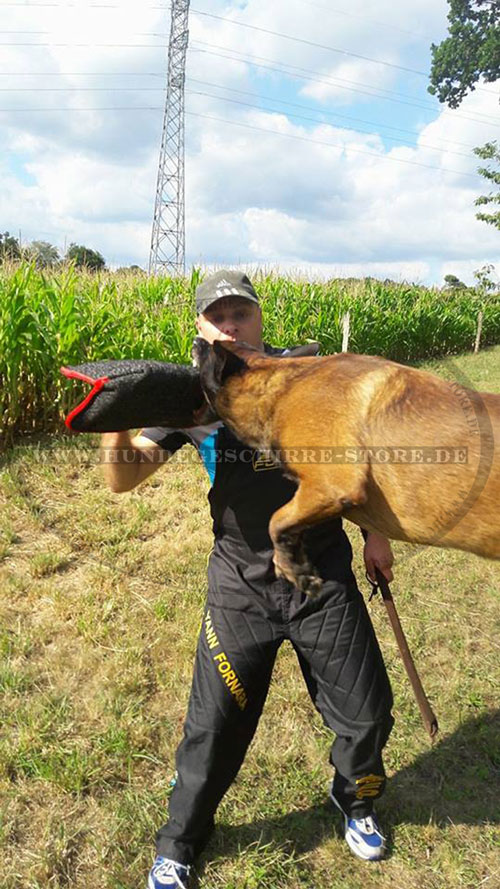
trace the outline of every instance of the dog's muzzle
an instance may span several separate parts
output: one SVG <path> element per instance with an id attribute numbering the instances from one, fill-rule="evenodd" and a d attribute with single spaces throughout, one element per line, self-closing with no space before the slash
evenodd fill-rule
<path id="1" fill-rule="evenodd" d="M 191 354 L 193 365 L 195 367 L 200 368 L 210 349 L 210 345 L 203 337 L 198 336 L 195 337 L 192 345 Z"/>

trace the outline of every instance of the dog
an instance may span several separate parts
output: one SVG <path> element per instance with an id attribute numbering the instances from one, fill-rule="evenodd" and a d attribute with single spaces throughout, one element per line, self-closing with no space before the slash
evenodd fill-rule
<path id="1" fill-rule="evenodd" d="M 217 341 L 211 346 L 199 337 L 194 346 L 202 388 L 209 405 L 243 443 L 268 454 L 297 485 L 295 496 L 272 516 L 269 527 L 277 576 L 283 575 L 306 594 L 315 594 L 322 585 L 300 546 L 304 530 L 335 516 L 343 516 L 369 531 L 376 531 L 391 539 L 468 551 L 492 559 L 500 559 L 500 463 L 497 450 L 500 445 L 500 395 L 481 393 L 423 371 L 374 356 L 344 353 L 323 357 L 269 357 L 245 343 Z"/>

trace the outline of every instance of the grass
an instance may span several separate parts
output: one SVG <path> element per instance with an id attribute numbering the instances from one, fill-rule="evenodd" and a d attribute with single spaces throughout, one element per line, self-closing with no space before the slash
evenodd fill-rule
<path id="1" fill-rule="evenodd" d="M 206 585 L 206 561 L 212 544 L 203 468 L 191 463 L 166 465 L 133 493 L 114 495 L 105 488 L 97 461 L 98 438 L 59 435 L 16 446 L 5 457 L 0 471 L 0 844 L 2 889 L 137 889 L 144 886 L 153 853 L 155 831 L 164 820 L 176 747 L 180 739 Z M 217 830 L 197 868 L 199 889 L 447 889 L 500 888 L 500 857 L 499 566 L 459 552 L 397 546 L 393 592 L 422 680 L 440 721 L 439 743 L 430 748 L 381 601 L 375 599 L 369 606 L 394 688 L 396 724 L 386 749 L 386 766 L 391 779 L 378 809 L 390 840 L 391 855 L 384 864 L 367 865 L 354 859 L 341 838 L 337 819 L 327 801 L 331 735 L 310 705 L 293 650 L 285 644 L 279 654 L 270 694 L 257 734 L 239 777 L 219 807 Z M 500 351 L 499 347 L 433 364 L 435 372 L 463 377 L 478 387 L 500 392 Z M 358 579 L 364 589 L 359 531 L 350 525 Z"/>

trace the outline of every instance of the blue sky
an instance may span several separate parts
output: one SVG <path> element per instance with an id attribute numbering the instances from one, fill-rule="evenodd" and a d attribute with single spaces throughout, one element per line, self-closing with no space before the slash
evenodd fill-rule
<path id="1" fill-rule="evenodd" d="M 284 0 L 225 3 L 214 0 L 195 0 L 191 9 L 186 98 L 186 264 L 263 266 L 310 277 L 365 274 L 439 284 L 449 271 L 471 282 L 474 270 L 489 262 L 500 266 L 499 232 L 475 220 L 474 198 L 485 190 L 471 147 L 499 137 L 498 85 L 482 85 L 453 113 L 427 93 L 431 43 L 447 35 L 446 0 L 375 0 L 369 7 L 360 0 Z M 25 5 L 1 4 L 0 199 L 3 210 L 0 228 L 22 236 L 23 243 L 39 237 L 62 249 L 73 240 L 99 249 L 111 266 L 135 263 L 147 267 L 162 122 L 170 9 L 164 4 L 115 1 L 115 7 L 74 0 L 71 6 L 33 2 Z"/>

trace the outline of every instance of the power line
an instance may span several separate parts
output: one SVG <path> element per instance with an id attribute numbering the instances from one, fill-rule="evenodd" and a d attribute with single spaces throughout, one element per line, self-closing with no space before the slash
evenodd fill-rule
<path id="1" fill-rule="evenodd" d="M 63 2 L 43 3 L 21 2 L 2 2 L 2 6 L 21 8 L 53 8 L 82 9 L 82 5 L 79 3 Z M 85 4 L 85 9 L 114 9 L 124 11 L 127 7 L 122 4 Z M 167 11 L 171 8 L 170 5 L 159 5 L 141 4 L 141 9 L 147 8 Z"/>
<path id="2" fill-rule="evenodd" d="M 11 72 L 0 71 L 0 76 L 13 76 L 17 77 L 22 76 L 59 76 L 63 77 L 72 76 L 97 76 L 101 77 L 106 76 L 113 76 L 122 77 L 126 76 L 149 77 L 165 77 L 165 72 L 86 72 L 69 72 L 53 71 L 31 72 L 9 71 Z"/>
<path id="3" fill-rule="evenodd" d="M 42 113 L 61 112 L 71 111 L 72 112 L 87 112 L 110 111 L 156 111 L 163 110 L 163 106 L 112 106 L 84 107 L 64 106 L 62 107 L 48 107 L 42 108 L 38 107 L 30 108 L 0 108 L 0 113 L 6 113 L 10 112 L 17 113 L 22 113 L 26 112 L 31 113 L 38 112 Z"/>
<path id="4" fill-rule="evenodd" d="M 412 130 L 394 127 L 378 122 L 369 121 L 352 116 L 323 110 L 277 98 L 208 82 L 194 78 L 187 78 L 188 81 L 231 91 L 238 94 L 252 96 L 256 98 L 306 110 L 323 116 L 334 117 L 339 117 L 345 120 L 363 123 L 383 129 L 389 129 L 410 134 L 417 138 L 419 134 Z M 0 88 L 0 92 L 17 92 L 21 91 L 34 92 L 145 92 L 165 92 L 165 87 L 137 87 L 132 87 L 30 87 Z M 270 113 L 287 113 L 281 109 L 264 107 L 235 100 L 224 96 L 192 90 L 187 90 L 191 93 L 230 102 Z M 426 143 L 420 143 L 420 147 L 432 150 L 441 151 L 466 157 L 471 155 Z M 384 138 L 413 147 L 419 147 L 416 143 L 394 136 L 381 134 Z M 315 118 L 306 117 L 302 115 L 289 113 L 289 116 L 321 125 L 325 121 Z M 437 137 L 443 142 L 472 149 L 474 145 Z M 359 130 L 353 127 L 349 127 L 353 132 L 370 135 L 381 135 L 380 133 L 367 130 Z M 10 109 L 17 112 L 23 109 Z"/>
<path id="5" fill-rule="evenodd" d="M 344 120 L 357 122 L 383 129 L 388 129 L 409 134 L 417 138 L 419 134 L 413 130 L 395 127 L 379 122 L 370 121 L 353 116 L 341 114 L 335 111 L 329 111 L 281 99 L 231 87 L 194 78 L 187 78 L 187 81 L 233 92 L 239 94 L 253 97 L 312 112 L 323 116 L 338 117 Z M 78 87 L 70 86 L 68 87 L 0 87 L 0 92 L 114 92 L 165 92 L 165 87 Z M 437 137 L 443 142 L 472 149 L 474 145 Z M 386 138 L 415 147 L 414 143 L 387 134 Z M 432 150 L 445 151 L 444 147 L 432 146 L 421 142 L 421 147 L 426 147 Z M 198 93 L 198 94 L 229 101 L 235 101 L 222 96 L 210 94 Z M 349 127 L 355 132 L 379 135 L 375 131 L 359 130 Z M 261 108 L 261 110 L 277 113 L 285 113 L 280 109 Z M 303 117 L 301 119 L 308 120 L 318 124 L 324 121 Z M 464 156 L 468 156 L 461 152 L 449 152 Z M 260 108 L 260 106 L 247 105 L 252 108 Z M 236 104 L 248 104 L 240 102 Z M 297 117 L 301 115 L 290 115 Z"/>
<path id="6" fill-rule="evenodd" d="M 338 117 L 344 120 L 354 121 L 383 129 L 388 129 L 413 135 L 416 138 L 420 134 L 414 130 L 398 127 L 394 127 L 384 123 L 380 122 L 371 121 L 357 117 L 340 113 L 336 111 L 330 111 L 281 99 L 252 92 L 209 82 L 188 77 L 188 82 L 194 82 L 244 95 L 250 95 L 267 101 L 271 101 L 297 108 L 332 117 Z M 474 146 L 470 144 L 438 137 L 443 142 L 468 148 L 473 148 Z"/>
<path id="7" fill-rule="evenodd" d="M 188 89 L 187 92 L 196 95 L 217 99 L 250 108 L 271 113 L 285 114 L 282 110 L 278 109 L 264 108 L 260 106 L 228 97 L 220 96 L 195 90 Z M 386 136 L 386 138 L 392 141 L 396 141 L 408 146 L 416 148 L 420 147 L 436 151 L 446 152 L 457 156 L 466 157 L 471 157 L 471 153 L 459 152 L 444 148 L 423 143 L 417 145 L 401 138 L 393 136 Z M 326 123 L 320 120 L 291 112 L 287 116 L 318 124 Z M 379 134 L 354 129 L 350 128 L 352 132 L 369 135 L 377 135 Z M 285 104 L 295 104 L 286 102 Z M 296 106 L 300 108 L 305 106 Z M 332 126 L 332 124 L 327 125 Z"/>
<path id="8" fill-rule="evenodd" d="M 151 48 L 165 50 L 165 46 L 160 44 L 156 45 L 154 44 L 104 43 L 84 42 L 86 43 L 64 42 L 57 43 L 49 42 L 38 42 L 34 43 L 26 42 L 0 42 L 0 46 L 10 46 L 14 47 L 18 46 L 45 47 L 76 47 L 81 48 L 89 47 L 112 48 Z"/>
<path id="9" fill-rule="evenodd" d="M 299 0 L 303 3 L 308 6 L 323 10 L 335 15 L 338 15 L 363 21 L 368 23 L 372 23 L 381 27 L 397 31 L 409 35 L 414 36 L 414 32 L 376 19 L 368 18 L 363 15 L 358 15 L 334 8 L 308 0 Z"/>
<path id="10" fill-rule="evenodd" d="M 300 0 L 307 5 L 322 9 L 334 14 L 351 18 L 356 18 L 371 22 L 380 26 L 408 34 L 412 34 L 413 32 L 393 25 L 388 23 L 384 23 L 373 19 L 367 19 L 363 16 L 356 16 L 355 14 L 313 3 L 306 0 Z M 38 7 L 45 8 L 47 7 L 81 8 L 81 4 L 71 3 L 57 3 L 3 2 L 2 6 L 16 7 L 21 8 L 25 7 L 34 8 Z M 122 10 L 127 8 L 122 4 L 93 4 L 86 4 L 85 8 L 90 9 L 113 9 Z M 146 9 L 167 10 L 171 7 L 169 4 L 157 5 L 145 4 L 141 4 L 141 9 L 148 8 Z"/>
<path id="11" fill-rule="evenodd" d="M 31 43 L 22 42 L 18 43 L 7 42 L 0 45 L 13 46 L 90 46 L 117 47 L 134 47 L 139 46 L 144 47 L 144 44 L 105 44 L 83 43 L 48 43 L 43 42 Z M 136 36 L 144 36 L 159 37 L 166 39 L 167 35 L 154 32 L 141 32 Z M 0 33 L 19 33 L 42 34 L 49 34 L 49 31 L 27 31 L 12 32 L 0 31 Z M 197 45 L 210 46 L 221 49 L 227 49 L 223 47 L 201 41 L 194 41 Z M 360 82 L 337 78 L 341 82 L 364 86 L 369 85 Z M 376 88 L 386 92 L 396 95 L 406 95 L 381 88 Z M 309 69 L 304 69 L 291 65 L 286 66 L 299 70 L 306 71 Z M 232 52 L 245 57 L 245 54 L 237 52 L 236 50 L 231 49 Z M 266 60 L 265 57 L 254 57 L 259 58 Z M 150 44 L 154 48 L 156 44 Z M 275 61 L 268 59 L 266 61 Z M 318 73 L 314 71 L 310 73 Z"/>
<path id="12" fill-rule="evenodd" d="M 442 110 L 429 103 L 425 104 L 421 101 L 416 102 L 395 98 L 396 96 L 405 94 L 394 93 L 386 96 L 381 94 L 393 92 L 379 88 L 373 88 L 371 92 L 351 86 L 344 86 L 343 83 L 357 83 L 339 78 L 311 76 L 317 73 L 309 69 L 305 69 L 279 62 L 282 67 L 261 64 L 253 60 L 257 58 L 265 59 L 265 57 L 245 55 L 234 50 L 230 52 L 237 52 L 238 58 L 204 49 L 199 50 L 191 48 L 191 52 L 196 51 L 238 62 L 244 62 L 260 69 L 267 70 L 304 80 L 334 86 L 339 89 L 357 93 L 371 97 L 406 105 L 435 113 L 438 109 L 441 113 L 459 119 L 469 120 L 478 123 L 488 124 L 495 119 L 488 115 L 481 115 L 487 120 L 482 120 L 477 116 L 466 115 L 460 112 Z M 207 46 L 216 46 L 212 44 L 195 41 L 195 43 Z M 500 125 L 491 123 L 494 127 Z M 301 71 L 306 73 L 295 73 Z"/>
<path id="13" fill-rule="evenodd" d="M 369 96 L 388 100 L 435 112 L 435 105 L 403 101 L 395 97 L 408 95 L 379 88 L 375 91 L 369 92 L 342 86 L 339 83 L 358 84 L 362 87 L 362 83 L 339 78 L 323 78 L 304 75 L 315 75 L 314 71 L 293 66 L 278 62 L 282 67 L 259 64 L 255 59 L 266 60 L 266 57 L 254 56 L 238 53 L 241 58 L 219 53 L 204 49 L 191 49 L 191 50 L 234 61 L 242 61 L 255 67 L 313 82 L 336 86 L 337 88 L 360 93 Z M 32 72 L 14 71 L 8 72 L 0 71 L 0 76 L 38 76 L 57 76 L 114 77 L 127 77 L 131 76 L 144 77 L 165 77 L 165 72 L 59 72 L 44 71 Z M 483 121 L 478 118 L 462 114 L 456 111 L 450 112 L 441 110 L 440 114 L 481 123 L 487 123 L 493 120 L 489 115 L 481 115 L 487 120 Z M 408 130 L 374 122 L 366 121 L 335 112 L 337 116 L 360 121 L 376 126 L 383 126 L 387 129 L 392 129 L 404 132 L 413 132 Z M 224 49 L 226 48 L 196 40 L 197 44 Z M 446 141 L 453 141 L 453 144 L 466 145 L 452 140 L 442 140 Z M 297 70 L 305 74 L 296 74 Z M 389 93 L 386 97 L 380 93 Z M 11 88 L 17 90 L 23 88 Z"/>
<path id="14" fill-rule="evenodd" d="M 317 72 L 278 62 L 281 68 L 272 67 L 256 63 L 252 59 L 257 58 L 265 59 L 265 57 L 254 57 L 232 50 L 230 51 L 242 57 L 241 59 L 206 50 L 195 50 L 235 61 L 244 61 L 257 67 L 286 74 L 315 82 L 333 85 L 337 88 L 366 95 L 398 102 L 414 107 L 436 111 L 435 106 L 421 100 L 417 102 L 407 101 L 389 97 L 403 96 L 407 95 L 377 87 L 376 88 L 362 82 L 352 81 L 341 78 L 332 78 L 304 77 L 286 69 L 294 69 L 316 75 Z M 65 47 L 70 46 L 80 48 L 90 47 L 107 48 L 143 48 L 164 49 L 164 47 L 153 44 L 103 43 L 50 43 L 39 42 L 35 43 L 23 42 L 18 43 L 0 42 L 1 46 L 44 46 Z M 471 120 L 477 120 L 481 122 L 478 115 L 484 118 L 491 119 L 490 115 L 471 112 L 475 117 L 454 112 L 454 117 Z M 343 86 L 343 83 L 369 87 L 370 91 Z M 227 48 L 200 41 L 194 41 L 203 46 L 211 46 L 222 49 Z M 492 95 L 493 91 L 477 88 Z M 149 36 L 166 36 L 152 33 Z M 449 114 L 450 112 L 443 111 L 440 113 Z M 381 95 L 388 92 L 388 96 Z"/>
<path id="15" fill-rule="evenodd" d="M 402 94 L 394 93 L 394 96 L 386 96 L 378 92 L 364 90 L 345 86 L 338 82 L 339 78 L 321 78 L 310 76 L 316 72 L 311 70 L 310 74 L 300 74 L 295 71 L 286 69 L 294 68 L 298 71 L 306 72 L 310 69 L 303 69 L 293 66 L 280 67 L 264 65 L 253 60 L 264 57 L 254 57 L 239 53 L 242 58 L 237 58 L 208 50 L 202 49 L 197 51 L 234 61 L 242 61 L 255 67 L 275 72 L 300 79 L 333 86 L 337 88 L 377 98 L 431 111 L 437 111 L 433 106 L 419 102 L 406 101 L 395 97 Z M 146 76 L 163 77 L 165 74 L 141 72 L 128 72 L 124 73 L 112 72 L 11 72 L 10 76 L 130 76 Z M 493 118 L 487 115 L 473 116 L 454 111 L 450 112 L 442 110 L 440 114 L 492 126 L 500 126 L 500 124 L 493 123 Z M 57 44 L 63 46 L 92 46 L 119 47 L 123 46 L 161 48 L 146 44 Z M 0 44 L 1 45 L 19 45 L 48 46 L 54 44 L 41 44 Z M 0 72 L 0 76 L 7 76 L 8 72 Z M 357 83 L 352 81 L 343 81 L 347 83 Z M 383 89 L 382 92 L 392 92 Z M 209 46 L 214 44 L 203 44 Z"/>
<path id="16" fill-rule="evenodd" d="M 44 3 L 21 2 L 2 2 L 2 6 L 22 8 L 26 7 L 31 8 L 51 8 L 55 7 L 60 8 L 62 7 L 70 9 L 81 9 L 82 5 L 79 3 L 63 2 Z M 85 4 L 85 9 L 115 9 L 123 11 L 128 8 L 122 4 Z M 170 4 L 157 5 L 141 4 L 141 9 L 147 8 L 167 11 L 171 8 Z"/>
<path id="17" fill-rule="evenodd" d="M 403 101 L 404 98 L 412 100 L 413 96 L 379 87 L 373 87 L 369 84 L 342 78 L 329 76 L 317 77 L 319 72 L 277 61 L 280 68 L 259 64 L 254 59 L 275 63 L 274 60 L 259 56 L 252 56 L 232 49 L 201 41 L 192 41 L 198 46 L 207 46 L 233 53 L 233 56 L 225 55 L 207 50 L 201 50 L 191 47 L 191 52 L 195 51 L 234 61 L 245 62 L 255 67 L 273 71 L 302 79 L 334 86 L 338 88 L 380 98 L 398 97 L 402 99 L 390 98 L 390 100 L 435 112 L 437 104 L 426 102 L 418 98 L 418 102 Z M 350 84 L 356 86 L 368 86 L 373 92 L 343 86 L 339 84 Z M 464 119 L 472 119 L 456 112 L 441 111 L 441 113 L 451 114 L 455 117 L 460 117 Z M 301 72 L 311 76 L 304 76 L 295 72 Z M 380 95 L 387 92 L 388 97 Z M 241 58 L 234 58 L 234 53 Z M 491 115 L 481 115 L 487 117 Z"/>
<path id="18" fill-rule="evenodd" d="M 398 65 L 387 61 L 367 56 L 343 49 L 319 43 L 302 38 L 254 25 L 211 13 L 191 8 L 191 12 L 197 15 L 210 18 L 237 26 L 267 34 L 303 44 L 311 47 L 323 49 L 327 51 L 349 56 L 409 73 L 416 74 L 420 76 L 428 77 L 428 73 L 420 70 Z M 155 34 L 151 33 L 147 36 L 156 36 L 166 39 L 167 34 Z M 19 33 L 52 33 L 48 31 L 38 31 L 24 32 L 20 31 Z M 5 33 L 17 33 L 15 32 L 2 32 Z"/>
<path id="19" fill-rule="evenodd" d="M 343 149 L 345 151 L 349 151 L 374 157 L 380 160 L 416 166 L 443 172 L 451 173 L 469 178 L 477 178 L 475 174 L 466 173 L 462 171 L 454 170 L 399 158 L 394 158 L 350 146 L 346 147 L 344 143 L 336 143 L 304 137 L 263 128 L 237 121 L 230 121 L 209 115 L 190 111 L 184 112 L 192 116 L 237 126 L 256 131 L 310 143 Z"/>
<path id="20" fill-rule="evenodd" d="M 409 73 L 427 77 L 427 73 L 422 71 L 398 65 L 382 60 L 327 45 L 321 44 L 316 42 L 264 28 L 210 13 L 192 9 L 193 13 L 201 16 L 227 22 L 234 25 L 296 42 L 313 47 L 371 62 Z"/>
<path id="21" fill-rule="evenodd" d="M 247 61 L 257 67 L 289 74 L 286 69 L 290 69 L 317 76 L 320 72 L 260 56 L 254 56 L 229 48 L 203 41 L 193 41 L 190 50 L 200 52 L 235 61 Z M 315 77 L 304 78 L 320 83 L 327 83 L 335 85 L 342 83 L 358 86 L 369 86 L 372 90 L 398 97 L 407 98 L 418 98 L 406 93 L 399 92 L 380 87 L 375 87 L 362 81 L 355 81 L 348 79 L 327 75 L 321 78 Z M 198 46 L 206 46 L 234 53 L 242 58 L 235 58 L 206 50 L 197 49 Z M 265 65 L 259 65 L 252 60 L 259 59 L 281 65 L 283 69 L 277 68 L 270 68 Z M 436 103 L 424 102 L 418 99 L 420 104 L 416 106 L 432 110 L 436 110 Z M 496 95 L 496 91 L 488 90 L 483 90 L 492 95 Z M 376 93 L 367 93 L 368 96 Z"/>
<path id="22" fill-rule="evenodd" d="M 233 121 L 213 116 L 186 110 L 185 114 L 196 117 L 215 121 L 271 135 L 276 135 L 295 140 L 335 148 L 339 148 L 343 150 L 374 157 L 379 160 L 421 167 L 441 172 L 450 173 L 469 178 L 477 177 L 473 174 L 400 158 L 395 158 L 351 146 L 347 146 L 343 143 L 338 143 L 305 137 L 273 130 L 248 124 L 238 121 Z M 0 108 L 0 112 L 33 113 L 69 112 L 129 111 L 162 111 L 164 106 L 104 106 L 96 108 L 85 107 L 79 108 L 75 107 L 4 109 Z"/>
<path id="23" fill-rule="evenodd" d="M 165 47 L 161 45 L 133 43 L 106 43 L 84 42 L 85 43 L 65 42 L 54 43 L 52 42 L 38 42 L 34 43 L 28 42 L 0 42 L 0 46 L 20 46 L 43 47 L 63 47 L 86 48 L 92 47 L 103 48 L 148 48 L 165 50 Z M 309 41 L 278 34 L 286 38 L 319 47 L 326 48 L 319 44 L 314 44 Z M 402 70 L 410 71 L 413 69 L 408 69 L 378 60 L 370 60 L 378 63 Z M 363 59 L 369 58 L 342 50 L 332 50 L 357 57 Z M 237 22 L 233 22 L 233 24 L 239 24 L 245 27 L 252 28 L 256 27 Z M 164 37 L 164 35 L 150 33 L 150 36 Z M 207 13 L 198 13 L 201 15 L 210 15 Z M 431 107 L 429 106 L 420 106 L 416 105 L 416 107 Z M 276 32 L 268 32 L 272 34 L 277 34 Z M 359 90 L 353 90 L 356 92 L 363 92 Z M 264 30 L 266 29 L 256 28 L 258 30 Z M 374 93 L 368 93 L 368 95 L 374 95 Z M 217 16 L 212 16 L 216 18 L 222 18 Z"/>
<path id="24" fill-rule="evenodd" d="M 343 49 L 324 44 L 254 25 L 204 11 L 191 8 L 192 13 L 256 31 L 332 52 L 353 57 L 362 60 L 378 64 L 408 73 L 414 74 L 428 78 L 428 72 L 392 63 L 385 60 L 377 59 Z M 77 8 L 81 9 L 80 5 L 68 3 L 4 3 L 3 6 L 58 7 Z M 119 4 L 87 4 L 85 8 L 89 9 L 96 8 L 103 8 L 123 10 L 127 7 Z M 145 8 L 160 9 L 170 9 L 169 5 L 152 5 Z M 493 91 L 480 87 L 476 87 L 477 90 L 493 94 Z M 49 32 L 36 32 L 3 32 L 6 33 L 51 33 Z M 329 8 L 313 3 L 307 4 L 329 10 Z M 149 34 L 166 39 L 167 35 L 161 34 Z M 128 44 L 113 44 L 110 46 L 128 46 Z M 106 44 L 86 44 L 88 45 L 107 46 Z M 58 46 L 72 44 L 52 44 Z M 339 13 L 347 15 L 356 16 L 348 13 Z M 138 44 L 130 44 L 134 46 Z"/>
<path id="25" fill-rule="evenodd" d="M 53 31 L 49 30 L 8 30 L 0 29 L 0 34 L 39 34 L 48 35 L 54 33 Z M 158 37 L 167 40 L 169 35 L 165 33 L 151 32 L 135 32 L 137 36 L 145 36 Z"/>
<path id="26" fill-rule="evenodd" d="M 228 23 L 275 36 L 295 42 L 336 53 L 383 65 L 394 69 L 423 76 L 427 78 L 430 74 L 419 70 L 403 66 L 397 65 L 393 63 L 359 54 L 343 49 L 333 47 L 290 35 L 246 23 L 229 18 L 191 8 L 191 12 L 198 15 L 228 22 Z M 480 91 L 492 92 L 483 88 L 477 87 Z"/>
<path id="27" fill-rule="evenodd" d="M 113 86 L 103 87 L 75 87 L 71 86 L 67 87 L 0 87 L 0 92 L 93 92 L 97 91 L 114 92 L 132 92 L 143 91 L 166 92 L 166 87 L 117 87 Z"/>

